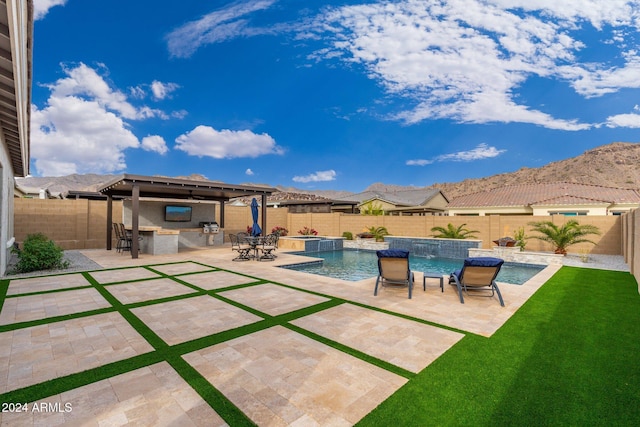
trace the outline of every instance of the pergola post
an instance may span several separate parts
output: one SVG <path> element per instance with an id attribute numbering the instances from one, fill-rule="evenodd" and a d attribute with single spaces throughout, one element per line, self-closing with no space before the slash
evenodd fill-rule
<path id="1" fill-rule="evenodd" d="M 266 194 L 262 194 L 262 199 L 261 197 L 262 202 L 261 204 L 262 218 L 261 222 L 262 234 L 263 236 L 267 234 L 265 230 L 266 229 L 267 209 L 267 196 Z"/>
<path id="2" fill-rule="evenodd" d="M 219 227 L 222 229 L 224 229 L 225 225 L 225 201 L 220 201 L 220 222 Z"/>
<path id="3" fill-rule="evenodd" d="M 139 252 L 139 207 L 140 189 L 139 185 L 134 184 L 132 188 L 132 234 L 131 251 L 131 255 L 133 259 L 137 259 Z"/>
<path id="4" fill-rule="evenodd" d="M 113 225 L 112 208 L 113 204 L 111 195 L 107 195 L 107 202 L 106 225 L 106 250 L 112 250 L 112 235 Z"/>

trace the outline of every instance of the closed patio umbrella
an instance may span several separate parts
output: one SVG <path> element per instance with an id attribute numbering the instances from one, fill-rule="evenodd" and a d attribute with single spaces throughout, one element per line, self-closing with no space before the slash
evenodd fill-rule
<path id="1" fill-rule="evenodd" d="M 260 227 L 257 222 L 258 220 L 258 204 L 256 198 L 253 198 L 251 204 L 251 209 L 253 220 L 253 222 L 251 234 L 253 236 L 258 236 L 260 235 L 262 231 Z"/>

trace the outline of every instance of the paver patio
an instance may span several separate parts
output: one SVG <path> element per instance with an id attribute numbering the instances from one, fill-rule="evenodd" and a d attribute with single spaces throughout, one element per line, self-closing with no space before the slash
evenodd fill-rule
<path id="1" fill-rule="evenodd" d="M 406 299 L 406 292 L 384 292 L 377 297 L 372 296 L 373 281 L 347 282 L 274 267 L 295 258 L 282 252 L 274 262 L 233 263 L 230 249 L 191 252 L 170 256 L 141 256 L 140 260 L 105 251 L 85 252 L 107 270 L 9 281 L 0 316 L 0 394 L 54 404 L 71 405 L 71 412 L 0 414 L 2 425 L 121 424 L 225 425 L 216 413 L 216 409 L 233 406 L 258 425 L 353 425 L 454 344 L 468 331 L 490 335 L 544 282 L 503 288 L 507 308 L 487 298 L 471 300 L 462 306 L 451 288 L 441 293 L 437 284 L 429 283 L 426 293 L 417 285 L 413 300 Z M 45 389 L 38 385 L 47 380 L 53 380 Z M 186 382 L 180 377 L 195 377 L 195 382 Z M 458 333 L 437 325 L 457 328 Z M 74 374 L 88 370 L 92 375 Z M 360 359 L 358 353 L 374 359 Z M 53 317 L 68 313 L 70 318 Z M 464 314 L 464 323 L 455 319 Z"/>

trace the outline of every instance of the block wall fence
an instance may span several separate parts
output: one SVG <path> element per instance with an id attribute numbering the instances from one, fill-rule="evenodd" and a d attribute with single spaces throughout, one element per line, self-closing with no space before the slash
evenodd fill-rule
<path id="1" fill-rule="evenodd" d="M 368 216 L 356 214 L 330 213 L 289 213 L 285 208 L 267 208 L 267 232 L 277 225 L 289 229 L 289 235 L 298 235 L 297 231 L 305 227 L 314 228 L 320 235 L 333 236 L 342 236 L 343 232 L 351 232 L 354 236 L 368 227 L 386 227 L 390 234 L 396 236 L 432 237 L 431 227 L 446 227 L 449 222 L 456 226 L 466 224 L 465 228 L 478 231 L 474 236 L 483 242 L 482 247 L 487 249 L 494 246 L 493 240 L 512 235 L 520 227 L 524 227 L 527 234 L 531 234 L 528 222 L 550 220 L 559 225 L 569 219 L 562 216 L 481 216 L 475 217 L 453 216 Z M 104 248 L 106 237 L 106 201 L 80 200 L 48 200 L 15 198 L 15 240 L 21 243 L 28 234 L 42 232 L 65 249 L 81 249 Z M 597 244 L 579 244 L 569 248 L 572 253 L 586 252 L 596 254 L 623 255 L 635 274 L 640 274 L 640 209 L 622 216 L 586 216 L 577 218 L 581 224 L 591 224 L 597 226 L 603 234 L 589 237 Z M 225 206 L 225 230 L 227 234 L 246 230 L 253 222 L 250 207 Z M 530 238 L 527 243 L 527 251 L 549 251 L 553 249 L 550 244 Z M 123 211 L 122 202 L 113 201 L 113 221 L 121 220 Z M 220 209 L 216 209 L 216 218 L 219 222 Z"/>

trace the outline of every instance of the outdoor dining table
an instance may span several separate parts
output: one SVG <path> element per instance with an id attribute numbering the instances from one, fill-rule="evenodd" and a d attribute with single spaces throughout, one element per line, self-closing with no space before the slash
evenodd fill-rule
<path id="1" fill-rule="evenodd" d="M 264 240 L 264 236 L 247 236 L 243 239 L 251 248 L 250 252 L 254 253 L 250 257 L 256 260 L 259 259 L 258 256 L 258 246 L 262 244 Z"/>

